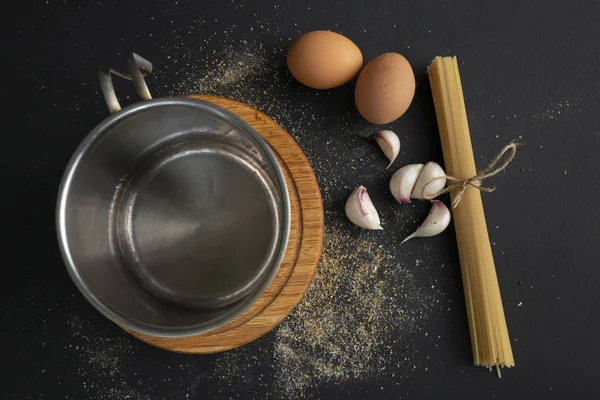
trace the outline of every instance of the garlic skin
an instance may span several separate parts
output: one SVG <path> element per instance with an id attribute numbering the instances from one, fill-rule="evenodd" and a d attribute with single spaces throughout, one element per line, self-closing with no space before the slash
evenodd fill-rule
<path id="1" fill-rule="evenodd" d="M 368 194 L 367 190 L 364 186 L 360 186 L 354 190 L 347 200 L 345 207 L 345 211 L 348 218 L 352 223 L 364 229 L 377 230 L 382 230 L 380 220 L 377 212 Z"/>
<path id="2" fill-rule="evenodd" d="M 446 174 L 440 165 L 433 161 L 426 163 L 421 171 L 412 190 L 411 197 L 415 199 L 423 199 L 427 196 L 433 196 L 444 188 L 446 184 Z"/>
<path id="3" fill-rule="evenodd" d="M 451 219 L 451 215 L 449 210 L 443 202 L 438 200 L 432 200 L 432 207 L 430 212 L 423 223 L 418 227 L 416 231 L 403 240 L 401 244 L 415 237 L 429 237 L 434 236 L 444 231 L 448 226 Z"/>
<path id="4" fill-rule="evenodd" d="M 399 153 L 400 149 L 400 142 L 398 136 L 393 132 L 389 130 L 383 130 L 376 133 L 375 138 L 376 142 L 382 150 L 385 155 L 390 161 L 386 169 L 390 167 L 397 157 Z"/>
<path id="5" fill-rule="evenodd" d="M 396 171 L 392 176 L 390 180 L 390 189 L 396 201 L 401 204 L 410 203 L 411 195 L 416 182 L 424 166 L 423 164 L 409 164 Z"/>

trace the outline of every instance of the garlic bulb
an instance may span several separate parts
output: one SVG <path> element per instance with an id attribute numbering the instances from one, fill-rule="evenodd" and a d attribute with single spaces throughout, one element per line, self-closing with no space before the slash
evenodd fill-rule
<path id="1" fill-rule="evenodd" d="M 390 182 L 390 189 L 395 199 L 400 203 L 410 203 L 411 194 L 412 192 L 418 177 L 423 167 L 423 164 L 410 164 L 401 168 L 392 175 Z"/>
<path id="2" fill-rule="evenodd" d="M 428 237 L 437 235 L 446 229 L 449 224 L 451 219 L 451 215 L 449 210 L 444 203 L 438 200 L 434 200 L 432 203 L 432 207 L 430 212 L 420 227 L 400 243 L 403 243 L 415 237 Z"/>
<path id="3" fill-rule="evenodd" d="M 348 199 L 345 206 L 345 211 L 348 218 L 353 224 L 365 229 L 378 230 L 382 230 L 380 220 L 377 212 L 368 194 L 367 190 L 364 186 L 360 186 L 354 190 Z"/>
<path id="4" fill-rule="evenodd" d="M 428 162 L 421 170 L 414 186 L 412 190 L 411 197 L 417 199 L 423 199 L 427 196 L 433 196 L 445 187 L 446 183 L 446 174 L 439 164 L 432 162 Z"/>
<path id="5" fill-rule="evenodd" d="M 389 130 L 383 130 L 376 133 L 375 138 L 376 141 L 386 156 L 390 161 L 386 169 L 390 167 L 396 158 L 399 152 L 400 148 L 400 142 L 398 136 L 393 132 Z"/>

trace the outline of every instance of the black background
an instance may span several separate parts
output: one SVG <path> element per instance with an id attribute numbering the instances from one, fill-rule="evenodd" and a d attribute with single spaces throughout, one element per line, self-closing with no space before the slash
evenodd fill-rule
<path id="1" fill-rule="evenodd" d="M 444 283 L 446 299 L 457 304 L 453 313 L 434 315 L 426 329 L 441 336 L 440 340 L 420 342 L 420 354 L 413 369 L 396 382 L 377 377 L 312 388 L 306 395 L 312 398 L 498 398 L 600 398 L 599 275 L 600 126 L 600 4 L 596 1 L 347 1 L 244 2 L 84 1 L 49 0 L 17 3 L 3 11 L 2 103 L 3 127 L 0 141 L 1 209 L 3 213 L 1 298 L 2 392 L 9 398 L 159 398 L 278 397 L 268 380 L 273 368 L 268 356 L 272 333 L 249 346 L 262 361 L 242 373 L 263 379 L 228 384 L 209 376 L 224 355 L 190 356 L 168 353 L 137 342 L 96 312 L 75 289 L 66 272 L 57 247 L 54 224 L 54 205 L 62 170 L 81 138 L 108 113 L 98 90 L 96 72 L 99 65 L 121 66 L 132 49 L 152 61 L 159 74 L 149 83 L 156 97 L 167 94 L 186 67 L 169 62 L 187 51 L 197 58 L 208 57 L 216 42 L 200 49 L 202 39 L 228 30 L 229 39 L 254 41 L 281 54 L 282 69 L 289 39 L 314 29 L 332 29 L 350 37 L 362 50 L 366 61 L 385 51 L 402 52 L 412 63 L 418 83 L 416 98 L 408 113 L 388 127 L 403 134 L 403 163 L 442 159 L 425 69 L 435 55 L 458 55 L 475 152 L 482 168 L 504 144 L 521 134 L 524 142 L 514 162 L 493 181 L 500 189 L 483 197 L 517 366 L 498 380 L 494 374 L 472 366 L 453 230 L 427 242 L 414 241 L 399 258 L 429 257 L 433 253 L 448 269 L 427 269 Z M 124 350 L 118 377 L 102 375 L 75 353 L 98 340 L 113 340 Z M 344 186 L 373 185 L 375 198 L 386 191 L 378 165 L 361 169 L 361 183 L 349 171 L 326 199 L 325 208 L 338 211 L 348 193 Z M 295 134 L 311 161 L 330 159 L 322 143 L 329 138 L 345 149 L 343 132 L 332 135 L 306 127 Z M 352 105 L 353 82 L 329 93 L 321 107 L 324 116 L 352 113 L 358 126 L 365 127 Z M 321 186 L 328 175 L 343 172 L 343 151 L 340 163 L 327 162 L 315 169 Z M 316 100 L 313 91 L 295 84 L 297 105 Z M 73 314 L 88 333 L 72 336 Z M 407 233 L 416 226 L 411 222 L 400 231 Z M 416 206 L 416 212 L 425 215 L 426 207 Z M 122 387 L 137 388 L 130 395 Z"/>

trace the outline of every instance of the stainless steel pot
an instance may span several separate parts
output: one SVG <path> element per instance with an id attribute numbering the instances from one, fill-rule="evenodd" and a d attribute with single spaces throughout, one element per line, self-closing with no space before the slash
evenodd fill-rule
<path id="1" fill-rule="evenodd" d="M 91 131 L 76 150 L 65 171 L 58 196 L 56 219 L 59 244 L 69 273 L 84 296 L 104 315 L 118 324 L 141 333 L 164 337 L 175 337 L 199 334 L 219 327 L 236 317 L 257 300 L 272 280 L 283 258 L 290 228 L 290 205 L 284 176 L 271 149 L 256 131 L 231 112 L 207 102 L 183 98 L 152 99 L 142 76 L 152 71 L 151 63 L 134 54 L 128 60 L 129 75 L 102 68 L 99 75 L 103 94 L 112 114 Z M 121 110 L 113 88 L 111 74 L 131 79 L 143 101 Z"/>

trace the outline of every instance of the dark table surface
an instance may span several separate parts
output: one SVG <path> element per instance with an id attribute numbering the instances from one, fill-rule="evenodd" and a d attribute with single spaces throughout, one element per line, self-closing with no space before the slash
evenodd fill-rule
<path id="1" fill-rule="evenodd" d="M 54 224 L 55 200 L 62 170 L 82 137 L 108 113 L 98 88 L 96 73 L 98 65 L 123 66 L 128 52 L 135 51 L 154 62 L 156 73 L 148 82 L 156 97 L 198 90 L 221 93 L 193 83 L 189 74 L 209 71 L 211 58 L 226 59 L 247 47 L 266 52 L 278 72 L 269 87 L 284 81 L 289 94 L 279 105 L 261 95 L 263 79 L 224 94 L 247 101 L 275 118 L 294 135 L 314 166 L 323 194 L 328 223 L 339 223 L 356 234 L 339 213 L 350 188 L 363 183 L 375 198 L 390 198 L 385 185 L 392 171 L 382 172 L 382 156 L 361 138 L 377 130 L 360 119 L 352 103 L 353 84 L 319 94 L 294 82 L 285 74 L 284 54 L 292 38 L 313 29 L 330 29 L 349 36 L 362 50 L 366 61 L 385 51 L 402 52 L 413 64 L 418 85 L 414 102 L 407 114 L 388 126 L 400 134 L 402 163 L 443 161 L 425 69 L 435 55 L 458 55 L 475 153 L 482 168 L 504 144 L 520 135 L 525 143 L 508 169 L 493 180 L 498 190 L 483 197 L 517 368 L 505 370 L 502 379 L 472 364 L 454 233 L 451 228 L 438 237 L 391 247 L 399 263 L 413 263 L 419 286 L 433 279 L 440 285 L 439 301 L 454 303 L 451 313 L 436 307 L 415 331 L 409 363 L 392 364 L 390 369 L 334 382 L 315 380 L 302 395 L 306 398 L 544 398 L 600 398 L 599 294 L 600 106 L 600 4 L 596 1 L 451 1 L 304 1 L 300 2 L 238 1 L 209 2 L 40 0 L 14 3 L 15 11 L 3 11 L 3 129 L 0 148 L 3 220 L 1 313 L 2 397 L 14 399 L 63 398 L 286 398 L 286 392 L 276 387 L 273 342 L 278 328 L 245 348 L 224 354 L 198 356 L 169 353 L 140 343 L 96 312 L 80 295 L 66 273 L 57 247 Z M 414 229 L 416 221 L 387 223 L 384 233 L 366 236 L 390 244 Z M 126 83 L 118 84 L 124 103 L 134 102 L 133 92 Z M 378 200 L 385 218 L 394 214 L 393 200 Z M 428 212 L 425 204 L 413 204 L 409 210 L 419 218 Z M 312 124 L 303 116 L 306 109 L 313 113 Z M 365 158 L 358 168 L 347 168 Z"/>

